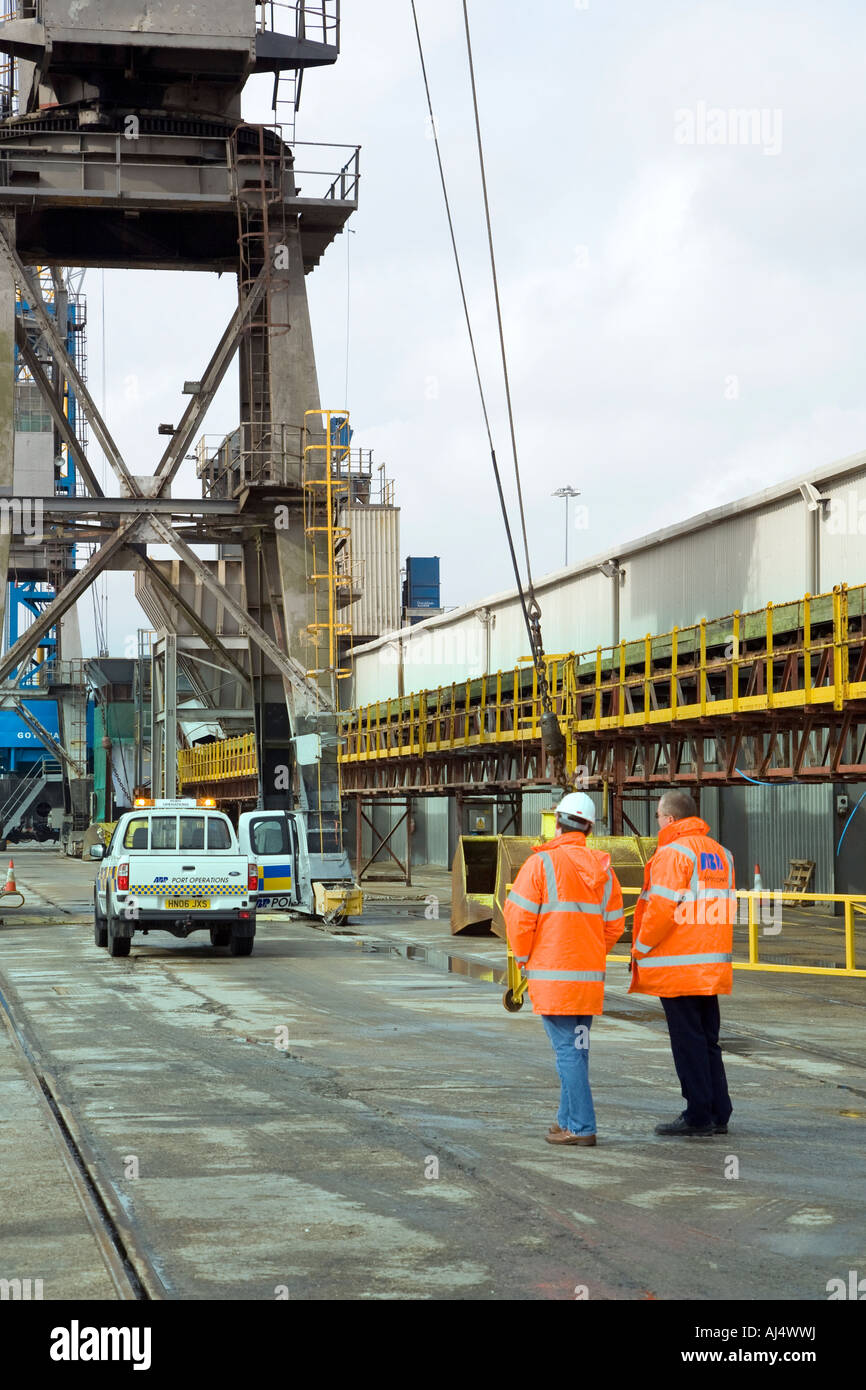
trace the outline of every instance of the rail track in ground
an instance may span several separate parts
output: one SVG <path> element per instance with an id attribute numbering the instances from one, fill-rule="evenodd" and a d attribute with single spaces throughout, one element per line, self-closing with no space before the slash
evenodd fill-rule
<path id="1" fill-rule="evenodd" d="M 124 1213 L 122 1201 L 80 1131 L 76 1120 L 59 1093 L 55 1077 L 40 1058 L 26 1026 L 14 1013 L 6 993 L 0 986 L 0 1017 L 58 1148 L 68 1178 L 83 1211 L 106 1271 L 120 1301 L 150 1302 L 165 1299 L 168 1295 L 150 1254 Z"/>

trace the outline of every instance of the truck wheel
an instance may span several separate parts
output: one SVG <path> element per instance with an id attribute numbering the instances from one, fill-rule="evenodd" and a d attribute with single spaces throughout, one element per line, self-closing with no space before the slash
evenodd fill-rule
<path id="1" fill-rule="evenodd" d="M 230 942 L 230 952 L 232 956 L 249 956 L 253 953 L 254 937 L 250 936 L 242 937 L 232 934 Z"/>
<path id="2" fill-rule="evenodd" d="M 94 940 L 97 947 L 106 948 L 108 943 L 108 935 L 107 920 L 99 911 L 96 895 L 94 893 Z"/>
<path id="3" fill-rule="evenodd" d="M 230 927 L 215 927 L 210 929 L 210 938 L 213 947 L 225 947 L 231 945 L 232 935 Z"/>
<path id="4" fill-rule="evenodd" d="M 116 924 L 119 920 L 112 914 L 107 920 L 108 949 L 111 957 L 129 957 L 131 945 L 131 938 L 118 936 L 116 932 Z"/>

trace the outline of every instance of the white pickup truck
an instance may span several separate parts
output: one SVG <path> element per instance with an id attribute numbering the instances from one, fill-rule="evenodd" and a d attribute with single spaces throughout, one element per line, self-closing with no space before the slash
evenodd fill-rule
<path id="1" fill-rule="evenodd" d="M 256 927 L 258 865 L 241 852 L 230 820 L 209 801 L 182 800 L 136 801 L 134 810 L 120 817 L 107 847 L 93 846 L 90 857 L 102 861 L 94 886 L 94 940 L 114 956 L 128 956 L 133 935 L 158 930 L 183 938 L 198 930 L 209 930 L 213 946 L 228 946 L 233 956 L 248 956 L 252 953 Z"/>

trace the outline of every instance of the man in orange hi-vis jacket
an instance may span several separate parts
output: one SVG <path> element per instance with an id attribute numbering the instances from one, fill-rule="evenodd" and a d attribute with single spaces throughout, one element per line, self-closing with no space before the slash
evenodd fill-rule
<path id="1" fill-rule="evenodd" d="M 589 1033 L 593 1017 L 603 1012 L 606 955 L 624 932 L 622 893 L 608 854 L 587 848 L 586 837 L 594 827 L 595 811 L 591 798 L 584 793 L 569 793 L 557 807 L 557 836 L 534 852 L 520 870 L 504 907 L 509 946 L 518 962 L 525 970 L 534 1011 L 539 1013 L 552 1044 L 561 1083 L 560 1103 L 556 1121 L 545 1137 L 550 1144 L 595 1146 L 596 1120 L 589 1080 Z"/>
<path id="2" fill-rule="evenodd" d="M 709 836 L 709 825 L 698 817 L 695 802 L 686 791 L 674 790 L 663 794 L 656 813 L 659 827 L 658 848 L 646 866 L 641 896 L 635 911 L 632 953 L 633 964 L 630 991 L 660 996 L 666 1015 L 674 1061 L 686 1108 L 675 1121 L 655 1126 L 657 1135 L 683 1136 L 725 1134 L 732 1109 L 719 1041 L 720 1016 L 718 995 L 731 993 L 733 926 L 737 910 L 732 854 Z"/>

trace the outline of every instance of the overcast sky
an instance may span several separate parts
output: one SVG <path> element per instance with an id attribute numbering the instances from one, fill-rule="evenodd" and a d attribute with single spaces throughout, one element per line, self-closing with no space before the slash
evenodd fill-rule
<path id="1" fill-rule="evenodd" d="M 564 557 L 563 503 L 550 494 L 565 484 L 580 489 L 587 511 L 571 534 L 572 561 L 859 450 L 866 444 L 866 414 L 860 377 L 866 344 L 866 202 L 862 196 L 864 11 L 854 2 L 642 0 L 470 0 L 481 111 L 531 545 L 537 574 L 560 568 Z M 428 127 L 409 0 L 344 0 L 342 58 L 335 68 L 306 75 L 298 139 L 363 145 L 361 203 L 351 238 L 341 237 L 308 280 L 324 406 L 352 410 L 356 441 L 388 465 L 402 510 L 402 553 L 441 556 L 444 604 L 454 606 L 510 586 L 510 574 Z M 113 429 L 135 472 L 151 472 L 160 453 L 157 424 L 180 418 L 182 381 L 199 376 L 236 302 L 231 277 L 90 271 L 85 283 L 90 305 L 90 381 Z M 502 465 L 510 464 L 472 117 L 461 0 L 418 0 L 438 121 Z M 132 617 L 130 580 L 109 578 L 109 645 L 119 656 L 144 615 Z M 223 434 L 238 422 L 234 375 L 207 418 L 207 433 Z M 266 120 L 270 82 L 261 78 L 249 88 L 246 118 Z M 85 643 L 92 647 L 89 600 L 80 609 Z M 328 152 L 299 151 L 301 169 Z M 193 473 L 174 493 L 198 494 Z M 347 306 L 352 310 L 346 399 Z"/>

